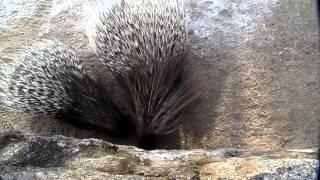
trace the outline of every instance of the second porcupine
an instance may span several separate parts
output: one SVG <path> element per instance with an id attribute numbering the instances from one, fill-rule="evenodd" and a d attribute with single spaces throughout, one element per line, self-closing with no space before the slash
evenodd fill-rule
<path id="1" fill-rule="evenodd" d="M 91 79 L 86 72 L 74 52 L 57 40 L 42 40 L 44 41 L 34 42 L 32 46 L 24 50 L 21 56 L 9 64 L 0 61 L 0 106 L 10 109 L 14 111 L 19 111 L 52 116 L 69 123 L 75 126 L 88 129 L 101 130 L 106 133 L 119 136 L 127 135 L 132 128 L 124 115 L 118 109 L 113 103 L 102 82 Z M 125 126 L 128 130 L 124 131 Z"/>
<path id="2" fill-rule="evenodd" d="M 183 69 L 185 65 L 186 43 L 186 28 L 183 11 L 176 0 L 123 0 L 114 5 L 108 10 L 99 7 L 104 7 L 104 4 L 95 0 L 97 9 L 93 8 L 94 11 L 89 14 L 90 18 L 88 32 L 89 40 L 99 58 L 112 72 L 127 95 L 130 103 L 130 110 L 135 118 L 139 145 L 145 148 L 152 148 L 152 144 L 156 136 L 170 133 L 177 129 L 182 122 L 184 118 L 183 116 L 187 106 L 195 98 L 194 83 L 191 81 L 182 81 L 181 78 Z"/>

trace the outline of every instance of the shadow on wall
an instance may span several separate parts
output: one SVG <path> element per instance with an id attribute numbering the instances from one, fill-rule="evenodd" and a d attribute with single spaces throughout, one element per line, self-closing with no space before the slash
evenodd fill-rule
<path id="1" fill-rule="evenodd" d="M 218 68 L 218 61 L 212 61 L 205 57 L 197 55 L 193 50 L 189 57 L 189 71 L 193 72 L 199 77 L 200 85 L 200 94 L 196 102 L 192 106 L 190 110 L 186 115 L 186 121 L 183 125 L 179 132 L 179 136 L 181 137 L 180 143 L 183 148 L 194 148 L 205 147 L 202 141 L 205 136 L 212 131 L 214 126 L 216 114 L 216 109 L 218 105 L 222 89 L 224 85 L 226 74 Z M 218 55 L 225 56 L 226 54 L 216 49 L 213 51 Z M 202 41 L 201 39 L 198 41 Z"/>
<path id="2" fill-rule="evenodd" d="M 209 8 L 216 3 L 207 1 L 199 7 L 197 1 L 191 1 L 191 26 L 192 31 L 190 36 L 193 56 L 192 62 L 193 70 L 199 73 L 203 82 L 205 90 L 201 97 L 202 102 L 189 117 L 193 121 L 185 124 L 181 135 L 183 147 L 188 148 L 255 147 L 263 147 L 306 148 L 316 146 L 319 123 L 319 110 L 318 105 L 320 97 L 317 88 L 319 88 L 319 63 L 318 38 L 314 35 L 318 32 L 314 14 L 308 13 L 315 9 L 314 2 L 303 3 L 296 1 L 281 1 L 277 2 L 253 1 L 238 6 L 236 2 L 223 3 L 223 10 L 217 12 Z"/>

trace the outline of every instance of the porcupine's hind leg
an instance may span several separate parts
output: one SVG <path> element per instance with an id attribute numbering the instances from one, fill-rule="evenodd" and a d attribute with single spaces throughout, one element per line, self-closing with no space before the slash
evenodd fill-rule
<path id="1" fill-rule="evenodd" d="M 129 134 L 131 129 L 133 129 L 127 119 L 112 102 L 106 89 L 100 81 L 95 81 L 86 73 L 74 52 L 57 40 L 44 40 L 40 42 L 34 42 L 32 46 L 26 49 L 19 58 L 12 63 L 8 64 L 0 61 L 0 94 L 1 106 L 11 110 L 53 116 L 74 126 L 89 129 L 102 130 L 106 133 L 114 135 L 121 136 Z M 127 125 L 129 130 L 123 130 L 123 124 Z"/>

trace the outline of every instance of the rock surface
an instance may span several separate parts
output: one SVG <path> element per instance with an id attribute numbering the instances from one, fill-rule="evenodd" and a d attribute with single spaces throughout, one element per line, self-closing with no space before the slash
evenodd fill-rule
<path id="1" fill-rule="evenodd" d="M 191 66 L 190 71 L 197 73 L 204 87 L 199 101 L 178 132 L 162 138 L 158 148 L 247 148 L 258 147 L 281 148 L 308 148 L 317 146 L 320 117 L 319 103 L 320 99 L 319 87 L 320 83 L 320 65 L 316 11 L 316 1 L 292 0 L 234 0 L 230 1 L 216 0 L 186 0 L 187 18 L 189 27 L 190 47 L 189 57 Z M 90 48 L 85 33 L 86 1 L 60 0 L 20 1 L 0 0 L 0 59 L 7 60 L 14 59 L 19 52 L 21 46 L 25 46 L 29 40 L 47 39 L 55 38 L 63 42 L 76 51 L 80 59 L 86 63 L 86 68 L 91 70 L 93 76 L 100 73 L 107 74 L 107 70 L 103 68 Z M 100 138 L 119 144 L 135 144 L 135 139 L 115 139 L 96 132 L 80 130 L 46 117 L 34 117 L 27 114 L 15 113 L 3 111 L 0 115 L 0 131 L 8 129 L 15 129 L 27 131 L 39 134 L 57 134 L 82 138 L 87 138 L 91 137 Z M 115 99 L 125 108 L 120 91 L 115 90 Z M 106 80 L 112 81 L 111 77 L 105 76 Z"/>
<path id="2" fill-rule="evenodd" d="M 115 145 L 101 140 L 93 139 L 79 139 L 61 136 L 53 136 L 49 137 L 32 135 L 14 131 L 0 134 L 0 179 L 101 179 L 111 178 L 116 179 L 187 179 L 216 179 L 220 178 L 231 179 L 314 179 L 317 162 L 315 158 L 316 154 L 314 150 L 297 151 L 297 150 L 278 151 L 260 148 L 252 149 L 186 150 L 162 150 L 146 151 L 130 146 L 125 146 Z"/>
<path id="3" fill-rule="evenodd" d="M 188 116 L 185 123 L 177 133 L 163 137 L 158 148 L 193 149 L 195 150 L 166 150 L 144 151 L 131 146 L 114 145 L 102 140 L 76 138 L 100 138 L 114 143 L 135 145 L 135 139 L 116 139 L 97 132 L 77 129 L 49 117 L 35 117 L 28 114 L 8 112 L 0 109 L 0 179 L 104 179 L 108 178 L 119 179 L 152 179 L 156 178 L 171 179 L 177 178 L 184 179 L 219 179 L 311 179 L 315 177 L 316 157 L 314 150 L 304 151 L 300 148 L 312 148 L 317 147 L 320 124 L 319 94 L 320 78 L 320 61 L 315 1 L 293 0 L 185 0 L 187 11 L 190 50 L 189 55 L 191 70 L 198 74 L 203 86 L 200 102 Z M 14 59 L 22 47 L 32 40 L 56 38 L 75 50 L 93 76 L 100 74 L 108 74 L 89 47 L 85 32 L 86 0 L 46 0 L 22 1 L 0 0 L 0 59 L 7 61 Z M 125 110 L 125 104 L 119 91 L 115 90 L 115 99 Z M 27 133 L 13 131 L 7 133 L 8 129 L 20 130 Z M 112 81 L 112 77 L 106 76 L 106 81 Z M 214 149 L 220 150 L 202 150 L 194 148 Z"/>

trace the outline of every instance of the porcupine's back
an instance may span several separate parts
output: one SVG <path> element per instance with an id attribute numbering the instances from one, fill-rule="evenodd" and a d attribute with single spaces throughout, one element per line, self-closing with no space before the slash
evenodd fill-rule
<path id="1" fill-rule="evenodd" d="M 82 65 L 73 51 L 65 46 L 60 41 L 44 40 L 39 42 L 34 42 L 32 46 L 24 50 L 22 55 L 12 63 L 8 64 L 4 62 L 0 63 L 0 105 L 15 111 L 29 112 L 34 114 L 49 115 L 80 128 L 99 130 L 111 135 L 123 136 L 128 134 L 132 131 L 126 129 L 126 127 L 132 128 L 127 118 L 116 107 L 111 100 L 107 91 L 102 82 L 92 80 L 83 69 Z"/>
<path id="2" fill-rule="evenodd" d="M 87 31 L 89 35 L 89 40 L 95 51 L 101 60 L 112 70 L 122 74 L 136 64 L 143 65 L 147 65 L 146 69 L 151 70 L 150 66 L 154 64 L 150 61 L 172 61 L 184 54 L 186 43 L 186 30 L 183 12 L 182 11 L 175 0 L 161 0 L 157 1 L 149 0 L 140 0 L 134 1 L 126 0 L 121 3 L 116 1 L 113 6 L 108 3 L 108 8 L 102 10 L 98 8 L 94 9 L 90 16 L 89 27 Z M 97 3 L 96 6 L 104 6 Z"/>
<path id="3" fill-rule="evenodd" d="M 4 107 L 17 111 L 37 113 L 53 115 L 70 104 L 71 100 L 67 94 L 61 81 L 57 78 L 61 71 L 64 71 L 68 68 L 72 68 L 81 69 L 81 66 L 77 58 L 73 52 L 63 47 L 61 43 L 57 41 L 44 40 L 40 42 L 36 42 L 30 47 L 24 50 L 22 55 L 17 59 L 12 62 L 8 63 L 1 62 L 0 65 L 2 68 L 0 71 L 2 75 L 0 91 L 0 99 Z"/>
<path id="4" fill-rule="evenodd" d="M 176 129 L 182 121 L 183 116 L 186 106 L 190 103 L 194 96 L 191 82 L 181 82 L 181 73 L 184 66 L 184 57 L 186 49 L 186 30 L 183 12 L 178 6 L 177 1 L 163 0 L 156 1 L 152 0 L 145 0 L 131 1 L 127 0 L 114 6 L 108 11 L 97 11 L 98 13 L 91 15 L 95 17 L 91 22 L 96 24 L 88 31 L 90 41 L 100 59 L 109 67 L 128 96 L 133 114 L 135 115 L 137 124 L 137 132 L 140 137 L 142 146 L 146 141 L 153 141 L 153 136 L 170 133 Z"/>

